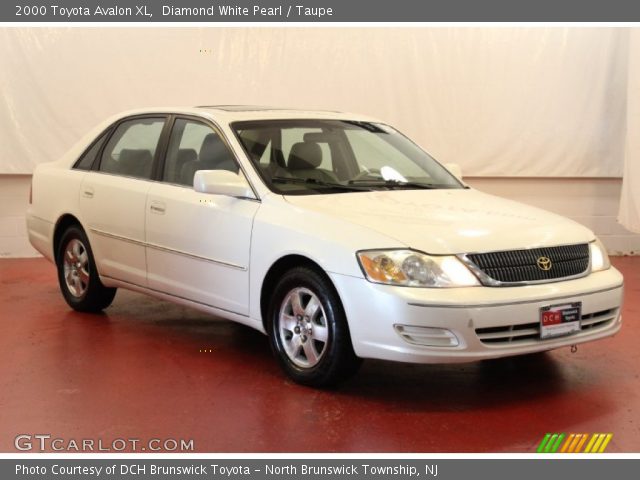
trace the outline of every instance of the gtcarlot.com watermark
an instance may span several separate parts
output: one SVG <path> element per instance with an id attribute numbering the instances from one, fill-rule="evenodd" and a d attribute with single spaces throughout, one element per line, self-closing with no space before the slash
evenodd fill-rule
<path id="1" fill-rule="evenodd" d="M 17 450 L 28 452 L 142 452 L 146 451 L 155 452 L 185 452 L 194 451 L 194 440 L 190 440 L 169 438 L 165 439 L 154 438 L 145 440 L 138 438 L 117 438 L 110 440 L 85 438 L 79 439 L 56 437 L 50 434 L 20 434 L 14 438 L 14 445 Z"/>

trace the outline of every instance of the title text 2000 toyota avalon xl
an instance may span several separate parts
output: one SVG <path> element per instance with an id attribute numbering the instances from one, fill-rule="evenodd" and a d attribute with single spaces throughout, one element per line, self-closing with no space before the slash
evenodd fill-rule
<path id="1" fill-rule="evenodd" d="M 273 350 L 287 374 L 297 382 L 316 386 L 331 384 L 355 372 L 361 358 L 428 363 L 462 362 L 542 351 L 612 336 L 621 328 L 622 277 L 610 264 L 605 249 L 591 231 L 563 217 L 475 191 L 446 169 L 399 132 L 384 123 L 360 115 L 230 106 L 140 110 L 115 117 L 100 125 L 59 161 L 39 165 L 32 179 L 32 201 L 27 220 L 30 240 L 36 249 L 57 265 L 61 293 L 73 309 L 96 312 L 110 305 L 118 288 L 131 289 L 209 312 L 268 333 Z"/>

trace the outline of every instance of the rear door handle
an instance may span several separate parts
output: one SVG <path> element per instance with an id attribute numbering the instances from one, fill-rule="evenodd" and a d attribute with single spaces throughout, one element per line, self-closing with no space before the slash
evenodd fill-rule
<path id="1" fill-rule="evenodd" d="M 94 189 L 91 187 L 84 187 L 82 193 L 83 197 L 91 199 L 94 195 Z"/>
<path id="2" fill-rule="evenodd" d="M 166 209 L 166 205 L 162 202 L 156 201 L 152 201 L 150 204 L 150 209 L 151 213 L 160 214 L 164 214 Z"/>

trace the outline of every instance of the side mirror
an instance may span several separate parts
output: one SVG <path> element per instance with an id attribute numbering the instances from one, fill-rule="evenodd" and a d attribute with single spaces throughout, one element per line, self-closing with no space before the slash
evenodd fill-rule
<path id="1" fill-rule="evenodd" d="M 452 163 L 448 163 L 443 166 L 449 171 L 449 172 L 457 178 L 457 179 L 462 180 L 462 172 L 461 168 L 458 164 Z"/>
<path id="2" fill-rule="evenodd" d="M 201 193 L 215 194 L 229 196 L 239 198 L 249 198 L 254 199 L 256 198 L 250 186 L 244 176 L 227 170 L 197 170 L 194 176 L 194 190 Z"/>

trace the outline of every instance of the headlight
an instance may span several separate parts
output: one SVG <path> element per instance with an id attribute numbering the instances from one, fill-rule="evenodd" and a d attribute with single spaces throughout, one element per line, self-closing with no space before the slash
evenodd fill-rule
<path id="1" fill-rule="evenodd" d="M 453 256 L 432 256 L 410 250 L 370 250 L 358 252 L 357 256 L 362 269 L 367 279 L 371 282 L 402 286 L 423 287 L 451 287 L 474 286 L 480 285 L 478 280 L 465 265 Z"/>
<path id="2" fill-rule="evenodd" d="M 595 238 L 597 239 L 589 244 L 590 250 L 591 267 L 591 271 L 594 272 L 608 269 L 611 265 L 606 249 L 599 239 Z"/>

